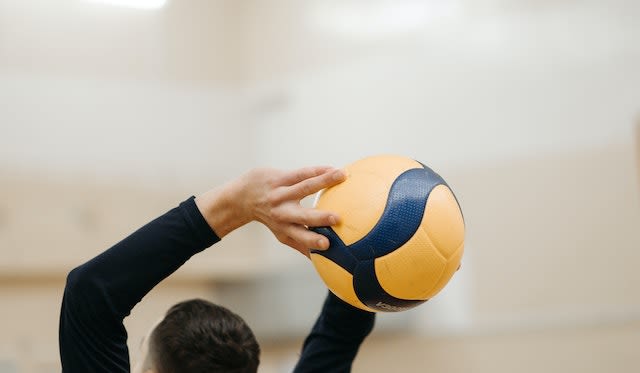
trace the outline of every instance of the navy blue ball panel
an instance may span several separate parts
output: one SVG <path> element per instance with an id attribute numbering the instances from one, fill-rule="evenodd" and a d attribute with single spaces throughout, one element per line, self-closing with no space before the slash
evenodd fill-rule
<path id="1" fill-rule="evenodd" d="M 448 187 L 453 196 L 463 217 L 463 224 L 464 222 L 464 215 L 460 204 L 455 194 L 449 185 L 442 179 L 442 183 L 440 184 L 443 184 Z M 438 175 L 438 177 L 440 177 L 437 173 L 427 166 L 418 161 L 423 167 L 425 169 L 434 174 Z"/>
<path id="2" fill-rule="evenodd" d="M 323 235 L 328 238 L 330 244 L 328 250 L 311 250 L 312 253 L 326 257 L 350 273 L 353 274 L 355 268 L 357 264 L 357 260 L 351 253 L 344 243 L 331 227 L 316 227 L 309 229 L 315 232 Z"/>
<path id="3" fill-rule="evenodd" d="M 391 253 L 397 248 L 405 244 L 415 233 L 421 223 L 429 194 L 435 186 L 446 183 L 440 176 L 429 168 L 423 165 L 423 168 L 417 168 L 408 170 L 399 175 L 391 186 L 387 201 L 381 217 L 372 230 L 361 239 L 347 247 L 331 227 L 316 227 L 310 229 L 327 237 L 330 243 L 329 249 L 323 251 L 319 250 L 310 250 L 315 254 L 321 255 L 331 260 L 353 275 L 357 261 L 372 259 Z"/>
<path id="4" fill-rule="evenodd" d="M 375 270 L 374 259 L 359 262 L 353 274 L 353 284 L 355 293 L 359 300 L 367 306 L 378 311 L 397 312 L 407 310 L 427 301 L 425 300 L 409 300 L 396 298 L 387 293 L 381 286 L 376 275 Z"/>
<path id="5" fill-rule="evenodd" d="M 405 171 L 397 177 L 390 189 L 385 208 L 380 219 L 368 234 L 358 241 L 350 245 L 349 249 L 355 257 L 361 260 L 371 259 L 391 253 L 397 248 L 405 244 L 415 233 L 422 221 L 428 197 L 432 189 L 436 186 L 445 183 L 439 175 L 427 168 L 417 168 Z"/>

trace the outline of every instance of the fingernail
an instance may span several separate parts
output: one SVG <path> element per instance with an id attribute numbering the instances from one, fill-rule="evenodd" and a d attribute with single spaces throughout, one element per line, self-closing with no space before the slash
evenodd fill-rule
<path id="1" fill-rule="evenodd" d="M 328 244 L 327 240 L 323 239 L 319 239 L 317 242 L 318 248 L 321 249 L 326 249 L 328 248 Z"/>
<path id="2" fill-rule="evenodd" d="M 346 175 L 345 175 L 344 171 L 340 170 L 333 171 L 332 178 L 337 181 L 345 179 Z"/>
<path id="3" fill-rule="evenodd" d="M 329 220 L 329 224 L 332 226 L 337 224 L 337 219 L 334 215 L 330 216 L 328 220 Z"/>

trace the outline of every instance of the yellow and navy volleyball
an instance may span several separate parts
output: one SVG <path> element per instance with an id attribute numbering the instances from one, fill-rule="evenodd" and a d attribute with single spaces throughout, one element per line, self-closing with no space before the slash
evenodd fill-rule
<path id="1" fill-rule="evenodd" d="M 403 311 L 414 307 L 430 299 L 445 286 L 459 267 L 464 248 L 464 225 L 463 216 L 456 197 L 443 178 L 431 169 L 415 160 L 401 156 L 381 155 L 362 159 L 345 167 L 347 179 L 342 183 L 317 193 L 315 208 L 338 213 L 341 219 L 337 225 L 330 227 L 318 227 L 313 230 L 329 238 L 330 246 L 326 251 L 311 250 L 310 257 L 318 273 L 330 290 L 345 302 L 367 311 Z"/>

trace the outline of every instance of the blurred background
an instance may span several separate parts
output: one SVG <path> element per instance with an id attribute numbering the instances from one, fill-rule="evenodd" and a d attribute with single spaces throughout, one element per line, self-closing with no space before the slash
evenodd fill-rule
<path id="1" fill-rule="evenodd" d="M 293 0 L 0 0 L 0 373 L 59 373 L 57 338 L 59 308 L 66 274 L 143 224 L 189 197 L 260 165 L 289 169 L 312 164 L 344 165 L 370 154 L 395 153 L 418 159 L 440 173 L 457 193 L 467 221 L 466 249 L 462 269 L 436 298 L 411 311 L 378 316 L 376 329 L 362 347 L 354 366 L 354 372 L 640 372 L 640 210 L 639 197 L 640 129 L 640 2 L 632 0 L 423 0 L 419 1 Z M 232 308 L 250 323 L 264 349 L 261 373 L 289 372 L 296 361 L 303 338 L 315 319 L 326 291 L 308 260 L 281 245 L 259 225 L 250 224 L 195 258 L 147 296 L 127 320 L 132 360 L 137 360 L 139 340 L 173 302 L 202 296 Z"/>

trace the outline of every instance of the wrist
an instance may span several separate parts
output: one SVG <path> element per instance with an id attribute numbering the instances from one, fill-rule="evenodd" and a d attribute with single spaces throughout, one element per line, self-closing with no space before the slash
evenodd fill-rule
<path id="1" fill-rule="evenodd" d="M 196 205 L 211 228 L 220 239 L 232 231 L 249 222 L 250 219 L 246 218 L 241 205 L 241 200 L 235 195 L 237 190 L 234 186 L 229 184 L 208 191 L 197 196 L 195 200 Z"/>

